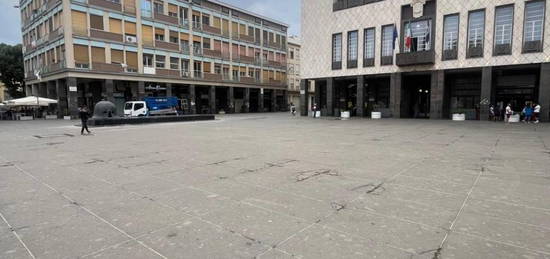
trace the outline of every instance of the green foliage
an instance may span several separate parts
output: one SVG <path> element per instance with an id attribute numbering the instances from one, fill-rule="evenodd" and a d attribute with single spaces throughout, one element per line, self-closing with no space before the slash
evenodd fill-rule
<path id="1" fill-rule="evenodd" d="M 15 98 L 24 97 L 24 70 L 22 48 L 20 44 L 12 46 L 1 43 L 0 46 L 0 80 L 6 87 L 11 97 Z"/>

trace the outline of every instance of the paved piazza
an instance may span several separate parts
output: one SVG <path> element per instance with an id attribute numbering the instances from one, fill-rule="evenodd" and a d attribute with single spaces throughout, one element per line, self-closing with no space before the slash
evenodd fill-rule
<path id="1" fill-rule="evenodd" d="M 0 122 L 0 258 L 367 258 L 550 258 L 550 125 L 507 125 L 503 123 L 414 120 L 356 120 L 346 121 L 292 117 L 287 114 L 255 114 L 219 117 L 217 121 L 100 128 L 93 129 L 95 136 L 80 136 L 78 128 L 65 121 Z"/>

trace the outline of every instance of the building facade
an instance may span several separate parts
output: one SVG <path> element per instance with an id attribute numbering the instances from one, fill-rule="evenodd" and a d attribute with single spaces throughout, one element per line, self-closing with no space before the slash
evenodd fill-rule
<path id="1" fill-rule="evenodd" d="M 282 23 L 215 0 L 20 0 L 27 95 L 36 95 L 59 100 L 58 114 L 76 116 L 78 107 L 85 104 L 91 107 L 103 98 L 116 104 L 118 113 L 122 112 L 124 102 L 150 96 L 175 96 L 181 98 L 181 107 L 187 114 L 202 113 L 275 111 L 286 107 L 286 73 L 287 25 Z"/>
<path id="2" fill-rule="evenodd" d="M 380 111 L 385 116 L 400 118 L 448 118 L 454 113 L 465 113 L 468 119 L 487 119 L 489 115 L 489 105 L 494 105 L 498 114 L 507 103 L 512 104 L 514 110 L 520 112 L 526 103 L 540 103 L 543 108 L 541 117 L 548 122 L 550 103 L 550 50 L 549 12 L 545 0 L 484 0 L 472 1 L 436 0 L 303 0 L 302 33 L 302 88 L 312 81 L 316 83 L 315 99 L 325 116 L 334 116 L 344 109 L 357 116 L 369 116 L 371 111 Z M 319 16 L 328 22 L 319 27 Z M 301 99 L 308 98 L 306 93 Z"/>
<path id="3" fill-rule="evenodd" d="M 288 39 L 287 64 L 287 81 L 288 91 L 288 103 L 294 104 L 298 109 L 300 100 L 300 42 L 298 37 L 294 36 L 290 36 Z"/>

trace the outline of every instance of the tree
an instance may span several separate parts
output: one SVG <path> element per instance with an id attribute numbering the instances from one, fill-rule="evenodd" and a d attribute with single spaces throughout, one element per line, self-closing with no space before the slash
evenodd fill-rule
<path id="1" fill-rule="evenodd" d="M 24 71 L 23 58 L 22 47 L 20 44 L 12 46 L 1 43 L 0 46 L 0 80 L 6 87 L 10 96 L 13 98 L 17 98 L 25 96 L 24 89 Z"/>

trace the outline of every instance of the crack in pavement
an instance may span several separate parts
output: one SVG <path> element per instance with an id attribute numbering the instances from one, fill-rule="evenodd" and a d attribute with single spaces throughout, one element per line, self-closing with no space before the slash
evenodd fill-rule
<path id="1" fill-rule="evenodd" d="M 240 174 L 251 173 L 259 172 L 270 168 L 277 167 L 283 167 L 287 164 L 295 162 L 298 162 L 298 160 L 291 159 L 287 159 L 289 160 L 285 160 L 276 162 L 266 162 L 264 166 L 254 169 L 245 169 L 240 172 Z"/>
<path id="2" fill-rule="evenodd" d="M 301 182 L 320 176 L 324 175 L 333 176 L 337 176 L 339 175 L 338 172 L 332 172 L 332 170 L 328 169 L 324 170 L 310 170 L 299 172 L 298 171 L 298 175 L 296 177 L 296 182 Z"/>
<path id="3" fill-rule="evenodd" d="M 229 162 L 242 160 L 246 158 L 240 157 L 238 157 L 236 158 L 225 160 L 220 161 L 208 164 L 206 165 L 208 166 L 213 165 L 217 165 L 224 164 Z"/>
<path id="4" fill-rule="evenodd" d="M 351 189 L 351 191 L 355 191 L 363 189 L 368 187 L 372 187 L 370 189 L 366 190 L 365 194 L 370 194 L 377 195 L 381 194 L 379 193 L 386 190 L 385 189 L 384 186 L 383 188 L 384 182 L 382 182 L 376 185 L 371 183 L 359 186 L 356 187 Z M 376 191 L 380 190 L 380 192 L 378 192 Z"/>

